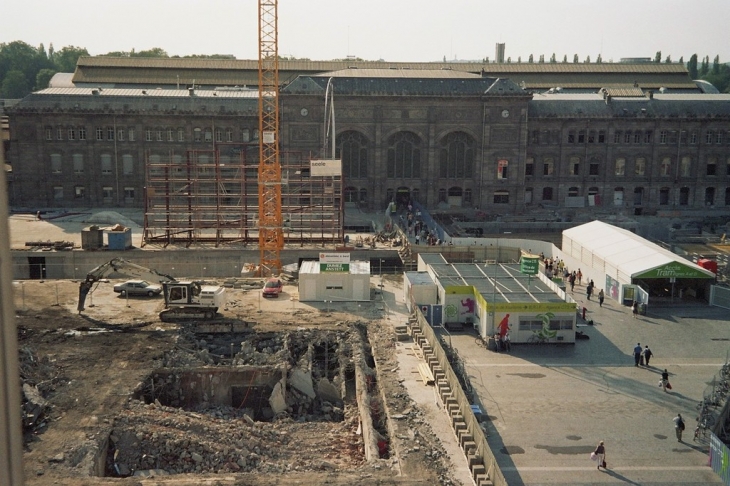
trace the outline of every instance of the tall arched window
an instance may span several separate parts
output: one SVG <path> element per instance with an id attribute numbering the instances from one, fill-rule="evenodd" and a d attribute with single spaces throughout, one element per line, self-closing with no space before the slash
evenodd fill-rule
<path id="1" fill-rule="evenodd" d="M 473 178 L 474 172 L 475 144 L 473 139 L 467 134 L 463 132 L 455 132 L 448 135 L 441 140 L 439 148 L 439 176 L 442 178 Z"/>
<path id="2" fill-rule="evenodd" d="M 420 176 L 420 156 L 421 152 L 420 145 L 420 139 L 414 134 L 410 132 L 399 132 L 392 136 L 388 141 L 387 164 L 387 177 L 392 178 L 411 178 Z"/>
<path id="3" fill-rule="evenodd" d="M 368 178 L 368 140 L 361 133 L 354 131 L 347 131 L 337 135 L 336 146 L 336 157 L 342 159 L 342 170 L 343 176 L 349 179 L 356 178 Z"/>

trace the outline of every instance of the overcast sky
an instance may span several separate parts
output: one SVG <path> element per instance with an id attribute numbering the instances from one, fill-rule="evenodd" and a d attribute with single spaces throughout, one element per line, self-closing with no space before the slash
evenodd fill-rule
<path id="1" fill-rule="evenodd" d="M 588 55 L 594 62 L 600 53 L 605 62 L 626 57 L 654 57 L 657 51 L 677 62 L 682 55 L 686 62 L 694 52 L 700 57 L 719 55 L 722 63 L 730 60 L 730 0 L 558 0 L 279 0 L 279 55 L 325 60 L 354 56 L 367 60 L 415 62 L 494 59 L 496 42 L 506 43 L 506 56 L 526 62 L 530 54 L 544 54 L 546 62 L 554 52 L 560 62 L 565 54 L 571 62 L 576 53 L 582 62 Z M 35 46 L 53 44 L 56 50 L 69 45 L 84 47 L 94 56 L 114 51 L 144 50 L 159 46 L 171 55 L 208 54 L 231 54 L 240 59 L 258 59 L 258 2 L 251 0 L 0 0 L 0 43 L 21 40 Z"/>

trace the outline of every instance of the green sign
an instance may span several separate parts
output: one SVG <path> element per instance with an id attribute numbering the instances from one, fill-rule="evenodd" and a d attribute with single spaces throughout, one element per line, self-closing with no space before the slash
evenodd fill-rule
<path id="1" fill-rule="evenodd" d="M 520 262 L 520 272 L 524 274 L 531 275 L 535 275 L 538 273 L 539 265 L 539 257 L 526 257 L 522 256 Z"/>
<path id="2" fill-rule="evenodd" d="M 329 272 L 349 273 L 349 263 L 320 263 L 320 272 L 324 273 Z"/>
<path id="3" fill-rule="evenodd" d="M 708 275 L 708 274 L 698 269 L 696 269 L 678 262 L 672 262 L 643 273 L 633 275 L 632 278 L 710 278 L 714 278 L 713 274 Z"/>

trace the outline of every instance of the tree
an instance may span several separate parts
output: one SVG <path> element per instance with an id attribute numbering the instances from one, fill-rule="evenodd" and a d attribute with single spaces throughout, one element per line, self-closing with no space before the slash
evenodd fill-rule
<path id="1" fill-rule="evenodd" d="M 511 63 L 512 61 L 511 57 L 508 57 L 507 59 L 507 63 Z"/>
<path id="2" fill-rule="evenodd" d="M 596 64 L 597 62 L 598 64 L 602 63 L 602 56 L 603 55 L 599 54 L 596 60 Z"/>
<path id="3" fill-rule="evenodd" d="M 671 60 L 671 55 L 667 55 L 666 60 L 665 58 L 665 63 L 669 63 L 673 62 Z"/>
<path id="4" fill-rule="evenodd" d="M 36 75 L 38 71 L 44 68 L 51 68 L 52 66 L 48 60 L 40 54 L 38 49 L 33 47 L 22 41 L 14 41 L 7 44 L 0 44 L 0 83 L 1 85 L 11 71 L 16 71 L 21 72 L 25 79 L 23 83 L 20 83 L 16 75 L 9 83 L 11 90 L 15 93 L 14 97 L 18 97 L 16 90 L 19 86 L 25 86 L 26 90 L 21 96 L 28 94 L 35 81 Z"/>
<path id="5" fill-rule="evenodd" d="M 543 63 L 545 62 L 544 57 L 544 56 L 542 53 L 539 58 L 539 63 Z"/>
<path id="6" fill-rule="evenodd" d="M 56 73 L 56 71 L 52 69 L 42 69 L 37 73 L 36 78 L 34 90 L 41 90 L 47 88 L 51 79 Z"/>
<path id="7" fill-rule="evenodd" d="M 661 51 L 657 51 L 656 56 L 655 54 L 654 62 L 656 63 L 660 63 L 662 55 L 661 56 Z"/>
<path id="8" fill-rule="evenodd" d="M 702 76 L 706 75 L 709 71 L 709 56 L 705 56 L 702 61 L 701 67 L 700 70 L 700 75 Z"/>
<path id="9" fill-rule="evenodd" d="M 585 63 L 591 64 L 590 63 L 591 61 L 590 56 L 589 54 L 586 58 Z"/>
<path id="10" fill-rule="evenodd" d="M 684 61 L 683 56 L 681 56 L 678 62 L 678 63 L 683 64 L 684 64 Z"/>
<path id="11" fill-rule="evenodd" d="M 129 56 L 131 57 L 165 58 L 169 57 L 168 53 L 164 49 L 160 48 L 152 48 L 152 49 L 140 51 L 135 53 L 133 49 Z"/>
<path id="12" fill-rule="evenodd" d="M 66 46 L 54 55 L 54 62 L 56 69 L 60 72 L 73 73 L 75 70 L 77 62 L 80 57 L 91 56 L 86 49 L 72 46 Z"/>
<path id="13" fill-rule="evenodd" d="M 17 98 L 22 98 L 31 92 L 24 74 L 21 70 L 11 70 L 6 74 L 0 87 L 0 98 L 8 98 L 12 99 Z"/>
<path id="14" fill-rule="evenodd" d="M 562 63 L 563 61 L 563 63 L 567 63 L 568 62 L 567 58 L 567 54 L 565 55 L 564 56 Z"/>
<path id="15" fill-rule="evenodd" d="M 529 57 L 528 63 L 529 61 L 529 63 L 533 63 L 534 61 L 533 54 L 530 54 Z"/>
<path id="16" fill-rule="evenodd" d="M 687 70 L 688 68 L 690 78 L 694 80 L 698 79 L 697 59 L 697 54 L 693 54 L 690 59 L 687 65 Z"/>
<path id="17" fill-rule="evenodd" d="M 521 63 L 522 61 L 521 60 L 521 56 L 518 56 L 518 61 L 516 62 Z"/>
<path id="18" fill-rule="evenodd" d="M 712 74 L 720 74 L 720 64 L 719 55 L 716 55 L 713 61 L 712 72 Z"/>
<path id="19" fill-rule="evenodd" d="M 579 63 L 579 58 L 577 53 L 575 53 L 573 59 L 573 63 Z"/>
<path id="20" fill-rule="evenodd" d="M 554 63 L 558 62 L 556 60 L 556 55 L 557 54 L 553 53 L 550 59 L 550 63 Z"/>

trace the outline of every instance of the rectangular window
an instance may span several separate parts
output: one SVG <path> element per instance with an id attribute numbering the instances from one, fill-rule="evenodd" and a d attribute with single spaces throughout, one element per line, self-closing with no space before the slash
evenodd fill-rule
<path id="1" fill-rule="evenodd" d="M 603 144 L 606 143 L 606 134 L 605 130 L 600 130 L 598 133 L 598 142 L 599 144 Z"/>
<path id="2" fill-rule="evenodd" d="M 134 173 L 134 169 L 133 156 L 129 154 L 125 154 L 122 156 L 123 168 L 123 174 L 126 175 L 130 175 Z"/>
<path id="3" fill-rule="evenodd" d="M 178 141 L 180 142 L 184 142 L 185 140 L 185 133 L 183 129 L 181 128 L 177 130 L 178 137 Z"/>
<path id="4" fill-rule="evenodd" d="M 730 158 L 728 158 L 726 164 L 726 175 L 730 176 Z"/>
<path id="5" fill-rule="evenodd" d="M 624 143 L 628 144 L 631 143 L 632 133 L 631 131 L 627 131 L 624 135 Z"/>
<path id="6" fill-rule="evenodd" d="M 571 157 L 570 160 L 569 169 L 570 171 L 570 175 L 580 175 L 580 158 L 578 157 Z"/>
<path id="7" fill-rule="evenodd" d="M 580 130 L 578 133 L 578 143 L 580 144 L 585 143 L 586 134 L 584 130 Z"/>
<path id="8" fill-rule="evenodd" d="M 534 173 L 534 159 L 532 158 L 528 158 L 526 159 L 525 170 L 525 176 L 532 176 Z"/>
<path id="9" fill-rule="evenodd" d="M 660 144 L 666 144 L 667 142 L 667 137 L 668 135 L 667 130 L 661 130 L 660 133 Z"/>
<path id="10" fill-rule="evenodd" d="M 670 132 L 669 133 L 668 143 L 673 145 L 677 143 L 677 139 L 678 135 L 677 131 L 674 131 L 674 130 Z"/>
<path id="11" fill-rule="evenodd" d="M 698 134 L 696 131 L 692 131 L 690 135 L 690 141 L 689 143 L 693 145 L 696 145 L 698 140 Z"/>
<path id="12" fill-rule="evenodd" d="M 72 159 L 73 157 L 73 165 L 74 173 L 78 175 L 82 174 L 84 173 L 84 169 L 83 154 L 73 154 Z"/>
<path id="13" fill-rule="evenodd" d="M 614 139 L 613 143 L 616 144 L 620 144 L 622 139 L 622 131 L 618 131 L 618 130 L 614 132 Z"/>
<path id="14" fill-rule="evenodd" d="M 135 196 L 135 188 L 130 186 L 126 186 L 128 187 L 124 187 L 124 198 L 126 203 L 129 203 L 134 202 Z"/>
<path id="15" fill-rule="evenodd" d="M 100 158 L 101 160 L 101 169 L 102 175 L 111 175 L 112 173 L 112 166 L 111 155 L 109 154 L 102 154 Z"/>
<path id="16" fill-rule="evenodd" d="M 125 137 L 125 130 L 122 128 L 121 128 L 117 130 L 117 137 L 118 141 L 124 141 Z"/>
<path id="17" fill-rule="evenodd" d="M 636 144 L 640 144 L 642 140 L 642 134 L 640 131 L 636 131 L 635 133 L 634 131 L 634 143 Z"/>
<path id="18" fill-rule="evenodd" d="M 53 189 L 53 196 L 54 200 L 62 200 L 64 196 L 63 191 L 63 186 L 54 186 Z"/>
<path id="19" fill-rule="evenodd" d="M 714 135 L 713 131 L 710 130 L 706 132 L 706 138 L 705 142 L 708 144 L 711 144 L 713 140 L 714 136 Z"/>
<path id="20" fill-rule="evenodd" d="M 575 143 L 575 132 L 576 131 L 572 130 L 568 132 L 568 143 L 571 144 Z"/>
<path id="21" fill-rule="evenodd" d="M 625 174 L 625 159 L 623 158 L 617 158 L 615 164 L 615 175 L 618 176 L 624 176 Z"/>
<path id="22" fill-rule="evenodd" d="M 554 163 L 552 158 L 548 158 L 544 160 L 543 169 L 543 175 L 552 175 L 554 170 Z"/>
<path id="23" fill-rule="evenodd" d="M 680 175 L 683 177 L 688 177 L 690 176 L 691 168 L 691 159 L 689 156 L 685 156 L 681 158 L 680 169 Z"/>
<path id="24" fill-rule="evenodd" d="M 553 188 L 551 187 L 544 187 L 543 190 L 542 196 L 542 200 L 547 201 L 551 201 L 553 198 Z"/>
<path id="25" fill-rule="evenodd" d="M 163 141 L 163 132 L 161 129 L 157 129 L 159 130 L 156 130 L 156 141 L 160 142 Z"/>
<path id="26" fill-rule="evenodd" d="M 538 145 L 539 143 L 539 131 L 537 130 L 533 130 L 531 133 L 531 143 L 534 145 Z"/>
<path id="27" fill-rule="evenodd" d="M 46 126 L 45 133 L 46 140 L 52 140 L 53 138 L 52 132 L 52 128 Z"/>
<path id="28" fill-rule="evenodd" d="M 232 129 L 227 129 L 226 132 L 226 141 L 229 142 L 233 142 L 233 133 Z"/>
<path id="29" fill-rule="evenodd" d="M 596 161 L 591 161 L 589 167 L 589 175 L 594 176 L 600 175 L 599 174 L 599 163 Z"/>
<path id="30" fill-rule="evenodd" d="M 716 159 L 712 158 L 708 160 L 706 170 L 706 175 L 710 176 L 714 176 L 717 175 L 717 166 Z"/>
<path id="31" fill-rule="evenodd" d="M 205 135 L 205 142 L 212 142 L 212 133 L 211 129 L 206 129 L 205 132 L 204 137 Z"/>
<path id="32" fill-rule="evenodd" d="M 465 189 L 464 193 L 463 202 L 466 204 L 471 204 L 472 202 L 472 190 L 470 189 Z"/>
<path id="33" fill-rule="evenodd" d="M 216 142 L 222 142 L 222 132 L 220 129 L 216 129 L 215 134 L 215 138 Z"/>
<path id="34" fill-rule="evenodd" d="M 152 141 L 152 130 L 150 129 L 146 129 L 145 134 L 145 140 L 149 142 Z"/>
<path id="35" fill-rule="evenodd" d="M 63 140 L 63 130 L 61 127 L 57 127 L 56 134 L 57 141 L 58 140 Z"/>
<path id="36" fill-rule="evenodd" d="M 79 140 L 86 140 L 86 131 L 85 127 L 79 127 Z"/>
<path id="37" fill-rule="evenodd" d="M 51 172 L 54 174 L 61 174 L 62 170 L 62 158 L 61 154 L 51 154 L 50 159 L 51 157 Z"/>
<path id="38" fill-rule="evenodd" d="M 70 128 L 68 128 L 68 134 L 67 132 L 68 138 L 68 140 L 75 140 L 76 138 L 76 132 L 74 128 L 72 127 Z"/>
<path id="39" fill-rule="evenodd" d="M 659 205 L 668 205 L 669 203 L 669 188 L 661 188 L 659 194 Z"/>
<path id="40" fill-rule="evenodd" d="M 84 186 L 75 186 L 74 191 L 74 196 L 76 199 L 80 199 L 84 198 L 85 194 L 85 190 Z"/>
<path id="41" fill-rule="evenodd" d="M 96 140 L 103 140 L 103 128 L 99 127 L 97 127 L 96 130 Z"/>
<path id="42" fill-rule="evenodd" d="M 131 141 L 135 141 L 135 129 L 133 128 L 129 128 L 128 131 L 128 140 Z"/>
<path id="43" fill-rule="evenodd" d="M 723 134 L 722 130 L 718 130 L 716 134 L 716 144 L 722 144 L 723 140 Z"/>
<path id="44" fill-rule="evenodd" d="M 108 127 L 107 130 L 107 140 L 111 141 L 114 140 L 115 135 L 115 131 L 113 127 Z"/>
<path id="45" fill-rule="evenodd" d="M 664 157 L 661 162 L 660 167 L 660 176 L 667 177 L 671 175 L 671 159 L 668 157 Z"/>
<path id="46" fill-rule="evenodd" d="M 202 138 L 202 130 L 199 128 L 195 128 L 194 131 L 194 141 L 197 142 L 201 142 Z"/>
<path id="47" fill-rule="evenodd" d="M 588 143 L 595 143 L 596 139 L 596 134 L 594 130 L 590 130 L 588 133 Z"/>
<path id="48" fill-rule="evenodd" d="M 250 140 L 250 133 L 249 129 L 242 129 L 241 135 L 242 137 L 242 142 L 249 142 Z"/>
<path id="49" fill-rule="evenodd" d="M 644 142 L 645 144 L 649 144 L 652 143 L 652 139 L 653 133 L 652 131 L 645 131 L 644 134 Z"/>
<path id="50" fill-rule="evenodd" d="M 103 187 L 102 188 L 102 194 L 103 202 L 106 203 L 111 203 L 113 198 L 113 188 L 110 186 L 105 186 Z"/>
<path id="51" fill-rule="evenodd" d="M 494 204 L 508 204 L 509 202 L 509 193 L 506 191 L 496 191 L 494 194 Z"/>
<path id="52" fill-rule="evenodd" d="M 507 179 L 508 173 L 508 161 L 506 160 L 500 160 L 498 161 L 498 165 L 497 178 L 500 179 Z"/>
<path id="53" fill-rule="evenodd" d="M 172 128 L 168 128 L 167 131 L 167 140 L 168 142 L 172 142 L 175 140 L 174 137 L 174 131 Z"/>

